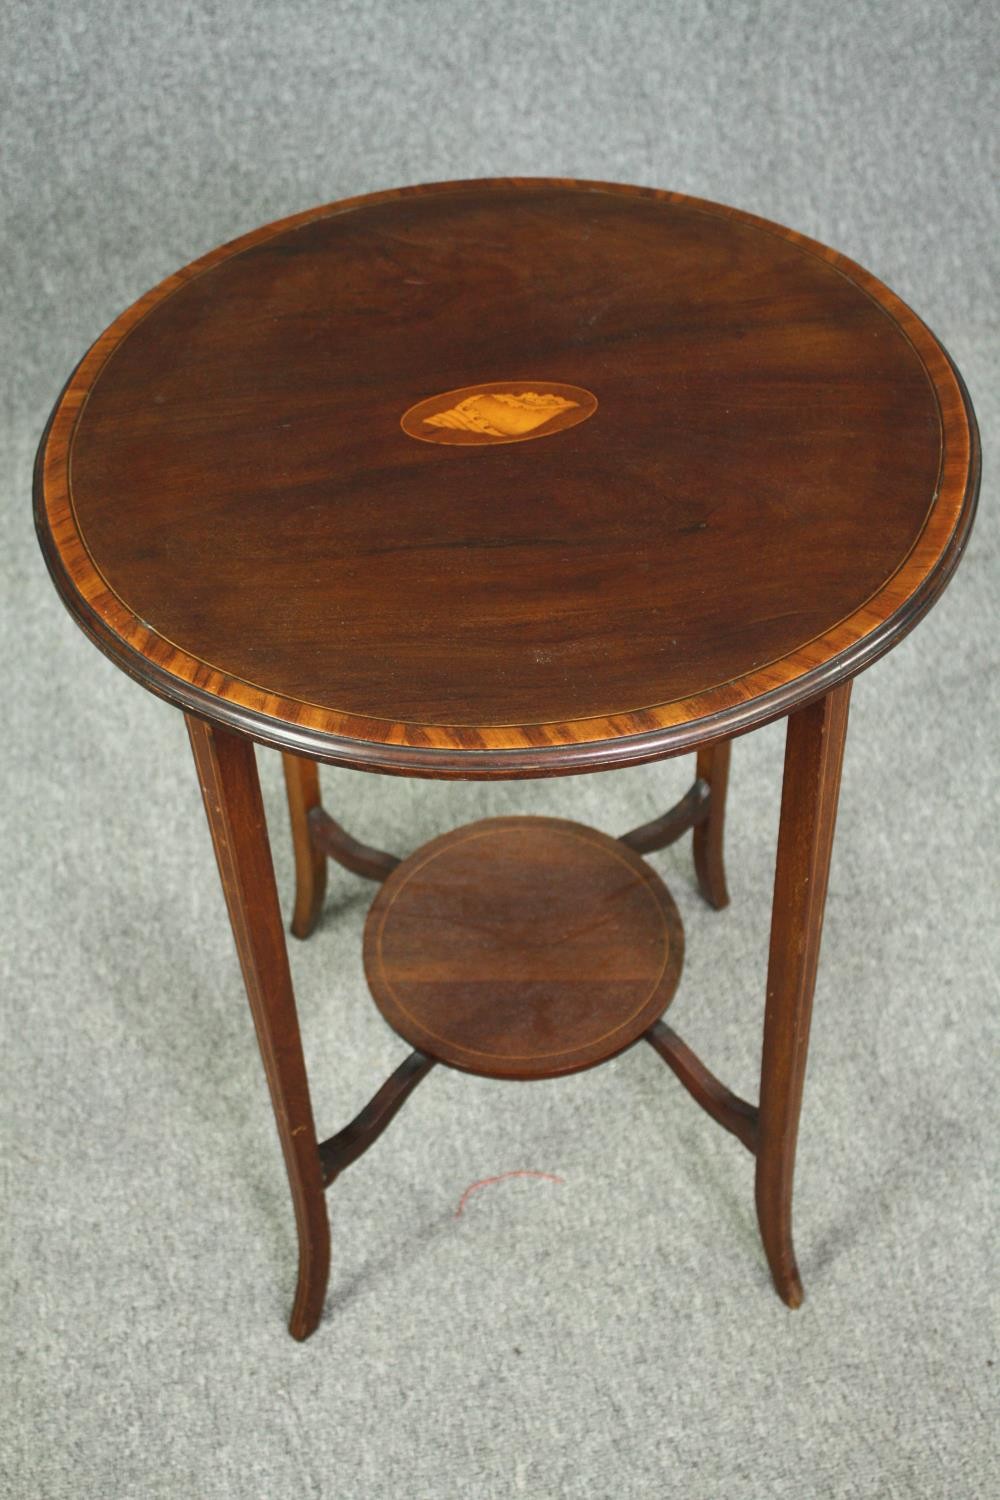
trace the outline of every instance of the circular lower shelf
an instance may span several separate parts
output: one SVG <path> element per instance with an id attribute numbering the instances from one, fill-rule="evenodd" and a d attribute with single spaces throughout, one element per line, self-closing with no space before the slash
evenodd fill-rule
<path id="1" fill-rule="evenodd" d="M 635 1042 L 667 1008 L 677 987 L 683 960 L 683 928 L 675 903 L 657 873 L 623 843 L 582 824 L 546 817 L 505 817 L 475 822 L 429 842 L 402 862 L 385 881 L 370 910 L 365 930 L 364 962 L 370 990 L 385 1019 L 412 1046 L 447 1065 L 486 1076 L 523 1079 L 551 1077 L 595 1066 Z"/>

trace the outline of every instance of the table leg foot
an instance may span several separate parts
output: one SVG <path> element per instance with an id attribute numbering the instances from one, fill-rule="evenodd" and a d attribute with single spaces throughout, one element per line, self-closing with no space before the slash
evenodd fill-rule
<path id="1" fill-rule="evenodd" d="M 837 808 L 850 693 L 849 682 L 789 716 L 773 904 L 762 1060 L 755 1196 L 762 1241 L 777 1293 L 790 1308 L 799 1307 L 804 1297 L 792 1240 L 792 1198 L 794 1167 L 812 1009 Z"/>
<path id="2" fill-rule="evenodd" d="M 775 1290 L 782 1301 L 793 1311 L 804 1301 L 804 1291 L 792 1244 L 790 1222 L 790 1190 L 788 1198 L 787 1228 L 782 1226 L 786 1215 L 785 1206 L 780 1193 L 772 1200 L 758 1191 L 756 1202 L 758 1218 L 765 1251 Z"/>
<path id="3" fill-rule="evenodd" d="M 329 1234 L 324 1246 L 304 1245 L 300 1239 L 299 1264 L 296 1291 L 288 1326 L 290 1335 L 299 1342 L 305 1342 L 318 1327 L 322 1317 L 329 1275 Z"/>
<path id="4" fill-rule="evenodd" d="M 298 1232 L 299 1262 L 297 1286 L 289 1327 L 294 1338 L 302 1340 L 315 1330 L 321 1316 L 329 1272 L 330 1242 L 322 1173 L 294 996 L 252 741 L 189 716 L 187 723 L 220 874 L 284 1156 Z"/>

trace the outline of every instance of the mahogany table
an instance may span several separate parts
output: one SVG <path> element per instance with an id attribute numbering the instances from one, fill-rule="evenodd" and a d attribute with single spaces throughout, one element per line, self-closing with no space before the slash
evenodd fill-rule
<path id="1" fill-rule="evenodd" d="M 775 1286 L 790 1307 L 803 1297 L 790 1234 L 793 1165 L 851 681 L 919 621 L 954 572 L 973 522 L 979 467 L 975 419 L 959 375 L 935 337 L 889 289 L 840 254 L 763 219 L 678 194 L 563 180 L 490 180 L 385 192 L 312 210 L 244 236 L 172 275 L 121 315 L 85 355 L 60 397 L 39 450 L 35 504 L 40 540 L 57 589 L 84 632 L 126 672 L 185 713 L 290 1181 L 301 1254 L 290 1332 L 305 1339 L 321 1318 L 330 1261 L 325 1188 L 373 1142 L 435 1062 L 493 1077 L 544 1078 L 593 1066 L 645 1038 L 707 1112 L 755 1155 L 758 1222 Z M 731 1094 L 662 1019 L 680 976 L 684 935 L 673 899 L 643 856 L 692 831 L 698 886 L 712 907 L 724 907 L 723 820 L 731 739 L 782 716 L 787 730 L 758 1104 Z M 283 751 L 297 870 L 293 933 L 306 938 L 320 913 L 328 856 L 381 886 L 367 920 L 364 963 L 375 1004 L 413 1051 L 356 1119 L 325 1141 L 316 1134 L 257 773 L 254 742 Z M 694 785 L 674 809 L 619 838 L 553 817 L 490 818 L 439 837 L 403 860 L 361 844 L 321 807 L 317 761 L 374 772 L 449 778 L 522 778 L 608 769 L 696 751 Z"/>

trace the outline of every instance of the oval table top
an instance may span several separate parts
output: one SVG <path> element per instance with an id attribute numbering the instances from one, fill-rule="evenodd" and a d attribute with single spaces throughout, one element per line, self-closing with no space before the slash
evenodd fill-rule
<path id="1" fill-rule="evenodd" d="M 315 209 L 246 235 L 171 276 L 120 316 L 82 360 L 59 400 L 40 448 L 35 507 L 43 551 L 63 599 L 90 637 L 134 678 L 180 707 L 272 745 L 343 765 L 432 776 L 521 776 L 610 767 L 677 753 L 778 717 L 853 675 L 892 646 L 932 604 L 955 568 L 971 526 L 979 477 L 976 423 L 961 380 L 936 338 L 889 289 L 840 254 L 761 218 L 677 194 L 591 182 L 495 179 L 384 192 Z"/>

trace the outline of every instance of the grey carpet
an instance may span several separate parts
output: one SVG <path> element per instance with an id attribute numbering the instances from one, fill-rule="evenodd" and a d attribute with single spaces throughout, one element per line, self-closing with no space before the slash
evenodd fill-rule
<path id="1" fill-rule="evenodd" d="M 0 865 L 3 1141 L 0 1487 L 10 1497 L 265 1497 L 775 1497 L 985 1497 L 998 1493 L 995 1454 L 998 882 L 997 399 L 996 13 L 987 3 L 725 4 L 147 4 L 4 4 L 2 263 L 4 783 Z M 796 1231 L 808 1302 L 793 1316 L 772 1295 L 754 1227 L 750 1158 L 697 1111 L 648 1048 L 565 1082 L 516 1087 L 436 1071 L 377 1147 L 331 1194 L 335 1258 L 325 1325 L 304 1348 L 284 1332 L 295 1250 L 286 1186 L 180 716 L 130 684 L 76 631 L 47 583 L 29 528 L 29 462 L 47 410 L 76 357 L 120 308 L 175 265 L 267 218 L 334 197 L 402 182 L 500 172 L 576 174 L 676 187 L 753 209 L 831 241 L 888 280 L 936 329 L 965 371 L 985 435 L 986 479 L 979 525 L 955 583 L 924 625 L 856 686 L 799 1159 Z M 754 1094 L 782 740 L 775 726 L 736 745 L 729 839 L 732 908 L 714 916 L 696 899 L 687 845 L 657 857 L 688 923 L 688 963 L 674 1012 L 678 1027 L 735 1088 Z M 452 786 L 325 772 L 327 801 L 354 828 L 398 851 L 474 815 L 519 810 L 570 815 L 617 832 L 653 814 L 686 785 L 690 761 L 605 776 L 516 785 Z M 404 1053 L 365 998 L 359 939 L 370 888 L 336 870 L 322 931 L 292 953 L 320 1129 L 343 1123 Z M 260 754 L 284 900 L 292 872 L 276 756 Z M 563 1183 L 514 1178 L 455 1208 L 471 1181 L 519 1168 L 556 1173 Z"/>

